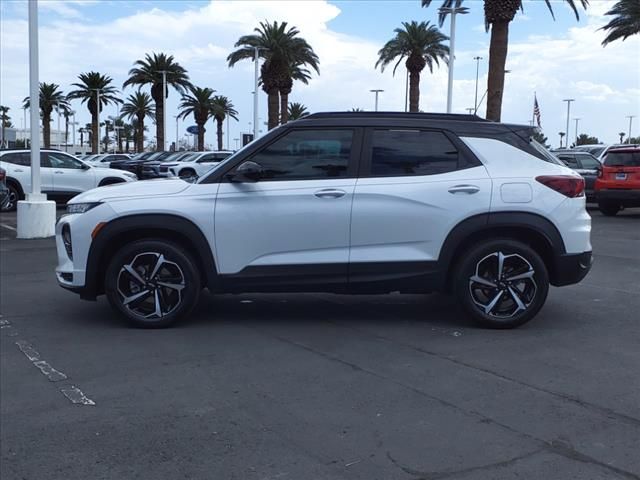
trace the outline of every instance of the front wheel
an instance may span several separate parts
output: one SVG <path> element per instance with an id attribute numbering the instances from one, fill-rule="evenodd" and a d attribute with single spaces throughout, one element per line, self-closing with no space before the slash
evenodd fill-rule
<path id="1" fill-rule="evenodd" d="M 8 183 L 7 186 L 8 191 L 8 195 L 5 201 L 4 205 L 2 205 L 2 211 L 10 212 L 11 211 L 15 211 L 17 207 L 17 204 L 20 199 L 20 192 L 16 186 L 12 183 Z"/>
<path id="2" fill-rule="evenodd" d="M 197 303 L 201 289 L 201 280 L 196 264 L 190 255 L 180 246 L 164 240 L 140 240 L 127 245 L 117 252 L 109 264 L 105 278 L 105 291 L 110 304 L 134 326 L 146 328 L 158 328 L 167 327 L 190 313 Z"/>
<path id="3" fill-rule="evenodd" d="M 512 328 L 522 325 L 532 319 L 542 307 L 547 297 L 549 286 L 549 279 L 546 267 L 540 256 L 526 244 L 510 239 L 484 241 L 476 247 L 470 250 L 459 264 L 454 277 L 454 290 L 463 307 L 480 326 L 499 329 Z"/>

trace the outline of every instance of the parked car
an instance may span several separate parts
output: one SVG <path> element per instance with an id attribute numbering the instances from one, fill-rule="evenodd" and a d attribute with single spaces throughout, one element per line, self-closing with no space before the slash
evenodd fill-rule
<path id="1" fill-rule="evenodd" d="M 110 163 L 116 161 L 126 161 L 131 160 L 130 156 L 126 154 L 112 154 L 102 154 L 93 156 L 85 162 L 96 167 L 110 168 Z"/>
<path id="2" fill-rule="evenodd" d="M 165 152 L 161 151 L 159 152 L 148 152 L 150 155 L 141 155 L 136 158 L 132 158 L 128 160 L 118 161 L 111 162 L 111 168 L 126 170 L 136 174 L 139 178 L 143 178 L 142 170 L 144 163 L 148 161 L 161 160 L 172 154 L 172 152 Z"/>
<path id="3" fill-rule="evenodd" d="M 553 150 L 552 152 L 566 165 L 581 175 L 585 180 L 585 190 L 586 200 L 590 202 L 595 200 L 594 191 L 595 180 L 596 180 L 601 163 L 596 157 L 589 153 L 582 151 L 576 151 L 572 150 Z"/>
<path id="4" fill-rule="evenodd" d="M 607 144 L 589 144 L 587 145 L 581 145 L 573 147 L 570 151 L 585 152 L 589 153 L 598 159 L 600 156 L 608 146 Z"/>
<path id="5" fill-rule="evenodd" d="M 16 199 L 11 199 L 11 193 L 7 187 L 6 180 L 6 171 L 2 168 L 0 168 L 0 211 L 4 211 L 7 210 L 7 206 L 10 201 L 16 202 Z"/>
<path id="6" fill-rule="evenodd" d="M 67 153 L 53 150 L 41 150 L 41 186 L 42 192 L 47 194 L 48 198 L 59 201 L 65 201 L 76 195 L 99 186 L 136 181 L 136 176 L 127 172 L 114 171 L 110 169 L 96 168 Z M 7 207 L 8 210 L 15 210 L 18 200 L 23 199 L 26 192 L 31 190 L 31 152 L 27 150 L 5 150 L 0 153 L 0 167 L 6 170 L 7 184 L 12 199 Z"/>
<path id="7" fill-rule="evenodd" d="M 88 300 L 105 293 L 112 306 L 137 327 L 163 327 L 189 315 L 204 287 L 215 293 L 318 291 L 341 293 L 453 292 L 466 312 L 481 326 L 510 329 L 531 320 L 544 305 L 549 287 L 579 283 L 591 267 L 590 218 L 585 208 L 584 179 L 531 139 L 533 127 L 490 122 L 471 115 L 341 112 L 311 114 L 303 119 L 280 126 L 217 165 L 194 184 L 175 179 L 96 189 L 73 199 L 55 229 L 58 255 L 57 277 L 59 284 Z"/>
<path id="8" fill-rule="evenodd" d="M 163 173 L 159 172 L 162 166 L 170 164 L 174 164 L 189 155 L 193 154 L 193 152 L 173 152 L 172 154 L 160 160 L 148 160 L 143 163 L 141 173 L 141 178 L 148 179 L 164 177 L 168 176 L 167 170 L 163 168 Z"/>
<path id="9" fill-rule="evenodd" d="M 640 146 L 629 146 L 609 150 L 604 159 L 595 184 L 595 193 L 600 211 L 605 215 L 610 216 L 616 215 L 622 208 L 640 207 Z"/>
<path id="10" fill-rule="evenodd" d="M 205 174 L 216 165 L 233 154 L 231 151 L 217 151 L 213 152 L 197 152 L 180 162 L 175 164 L 166 164 L 170 176 L 176 176 L 188 181 L 194 181 L 201 176 Z"/>

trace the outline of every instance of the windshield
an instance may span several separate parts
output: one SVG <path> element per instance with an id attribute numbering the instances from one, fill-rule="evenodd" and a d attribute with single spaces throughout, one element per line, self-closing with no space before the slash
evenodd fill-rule
<path id="1" fill-rule="evenodd" d="M 608 153 L 604 159 L 604 165 L 607 166 L 632 167 L 640 167 L 640 150 L 638 151 L 626 151 L 618 152 L 614 151 Z"/>

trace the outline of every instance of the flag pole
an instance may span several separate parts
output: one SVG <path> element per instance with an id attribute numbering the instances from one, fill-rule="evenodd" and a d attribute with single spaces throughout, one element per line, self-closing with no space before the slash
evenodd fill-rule
<path id="1" fill-rule="evenodd" d="M 535 90 L 534 93 L 534 102 L 532 112 L 532 125 L 535 125 L 535 106 L 536 100 L 537 98 Z"/>

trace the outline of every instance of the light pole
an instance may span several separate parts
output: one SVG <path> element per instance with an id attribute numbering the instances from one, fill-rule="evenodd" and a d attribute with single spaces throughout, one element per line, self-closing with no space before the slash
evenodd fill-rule
<path id="1" fill-rule="evenodd" d="M 409 80 L 409 72 L 407 67 L 406 71 L 405 90 L 405 112 L 409 111 L 408 110 L 408 100 Z"/>
<path id="2" fill-rule="evenodd" d="M 375 94 L 375 109 L 374 111 L 378 112 L 378 99 L 379 93 L 384 92 L 384 90 L 380 89 L 373 89 L 369 91 Z"/>
<path id="3" fill-rule="evenodd" d="M 474 114 L 477 112 L 478 104 L 477 105 L 478 97 L 478 93 L 479 71 L 479 63 L 483 58 L 479 56 L 474 57 L 474 61 L 475 59 L 477 64 L 476 73 L 475 92 L 474 109 Z"/>
<path id="4" fill-rule="evenodd" d="M 75 111 L 71 111 L 72 121 L 72 149 L 75 150 L 76 134 L 76 129 L 77 123 L 75 120 Z M 66 150 L 68 153 L 68 148 Z"/>
<path id="5" fill-rule="evenodd" d="M 254 49 L 254 95 L 253 102 L 254 100 L 253 111 L 253 136 L 254 140 L 257 139 L 259 131 L 258 128 L 258 119 L 259 99 L 258 95 L 259 79 L 259 55 L 260 47 L 255 46 Z"/>
<path id="6" fill-rule="evenodd" d="M 565 99 L 562 101 L 567 102 L 567 118 L 565 134 L 566 134 L 566 147 L 568 147 L 569 132 L 570 112 L 570 108 L 571 102 L 575 102 L 575 99 Z"/>
<path id="7" fill-rule="evenodd" d="M 442 15 L 450 14 L 450 47 L 448 67 L 448 83 L 447 106 L 447 113 L 451 113 L 452 107 L 453 73 L 454 75 L 455 47 L 455 30 L 456 14 L 464 14 L 468 13 L 468 8 L 464 7 L 441 7 L 438 12 Z"/>
<path id="8" fill-rule="evenodd" d="M 235 145 L 235 149 L 236 151 L 238 150 L 238 146 L 239 138 L 234 138 Z"/>
<path id="9" fill-rule="evenodd" d="M 631 144 L 631 139 L 632 121 L 634 117 L 635 119 L 635 115 L 628 115 L 630 116 L 625 117 L 629 119 L 629 127 L 628 134 L 627 143 Z"/>
<path id="10" fill-rule="evenodd" d="M 574 118 L 575 122 L 575 144 L 577 147 L 578 135 L 578 125 L 580 118 Z"/>
<path id="11" fill-rule="evenodd" d="M 468 107 L 470 108 L 466 108 L 466 109 L 468 113 L 468 114 L 472 114 L 475 113 L 476 108 L 474 107 Z"/>
<path id="12" fill-rule="evenodd" d="M 23 107 L 23 124 L 24 126 L 23 135 L 24 149 L 28 148 L 26 131 L 27 129 L 27 106 Z"/>
<path id="13" fill-rule="evenodd" d="M 178 149 L 178 144 L 179 126 L 179 121 L 180 115 L 175 115 L 174 117 L 176 120 L 176 135 L 175 150 L 177 153 Z"/>

